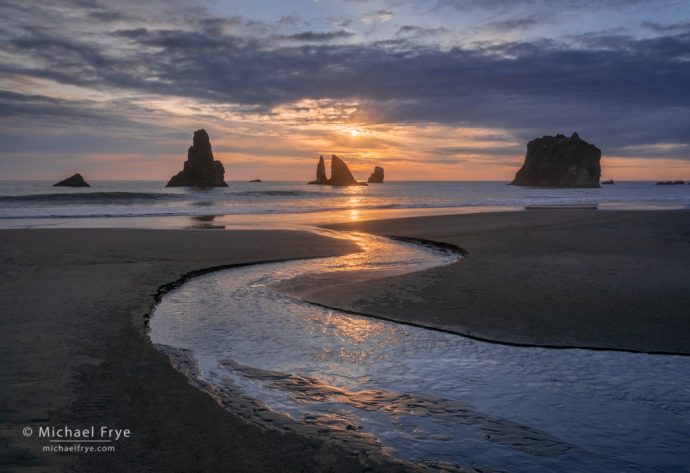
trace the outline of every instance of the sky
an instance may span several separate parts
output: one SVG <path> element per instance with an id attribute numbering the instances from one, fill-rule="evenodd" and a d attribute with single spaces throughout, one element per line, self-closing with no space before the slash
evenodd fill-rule
<path id="1" fill-rule="evenodd" d="M 89 179 L 166 179 L 180 170 L 195 129 L 208 130 L 216 158 L 225 163 L 227 180 L 312 180 L 319 154 L 344 157 L 358 179 L 365 179 L 376 164 L 385 167 L 388 180 L 510 180 L 523 161 L 527 141 L 539 136 L 576 133 L 602 150 L 602 179 L 690 179 L 690 2 L 684 0 L 209 0 L 0 0 L 0 179 L 58 179 L 79 171 Z"/>

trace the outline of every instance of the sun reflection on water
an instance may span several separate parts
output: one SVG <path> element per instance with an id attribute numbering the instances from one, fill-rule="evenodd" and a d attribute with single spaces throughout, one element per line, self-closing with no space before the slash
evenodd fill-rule
<path id="1" fill-rule="evenodd" d="M 332 271 L 350 271 L 380 269 L 386 267 L 387 269 L 394 270 L 393 266 L 388 265 L 392 262 L 382 260 L 379 255 L 383 254 L 387 250 L 388 242 L 383 239 L 374 237 L 364 233 L 351 232 L 346 234 L 344 238 L 349 239 L 360 247 L 361 251 L 338 257 L 332 258 L 327 262 L 326 269 Z M 354 209 L 351 212 L 351 218 L 356 219 L 358 215 L 358 210 Z M 339 233 L 326 233 L 330 236 L 335 236 L 339 238 L 343 238 L 343 234 Z"/>

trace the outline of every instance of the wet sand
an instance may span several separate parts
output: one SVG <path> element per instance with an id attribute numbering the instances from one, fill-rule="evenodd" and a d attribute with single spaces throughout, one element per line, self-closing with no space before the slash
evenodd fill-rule
<path id="1" fill-rule="evenodd" d="M 468 253 L 458 264 L 397 277 L 311 289 L 302 293 L 306 299 L 325 305 L 402 322 L 437 328 L 478 338 L 513 344 L 629 350 L 645 352 L 690 354 L 690 211 L 604 211 L 551 209 L 520 212 L 409 218 L 332 225 L 328 228 L 428 239 L 457 245 Z"/>
<path id="2" fill-rule="evenodd" d="M 144 321 L 158 288 L 192 271 L 222 265 L 312 256 L 331 256 L 356 250 L 347 242 L 294 231 L 259 231 L 55 229 L 51 230 L 0 230 L 1 311 L 0 316 L 0 463 L 3 471 L 168 471 L 402 471 L 410 468 L 366 449 L 355 452 L 334 441 L 321 439 L 282 419 L 291 432 L 266 429 L 220 409 L 212 398 L 193 387 L 145 337 Z M 368 314 L 509 343 L 610 348 L 657 352 L 689 353 L 690 213 L 686 211 L 650 212 L 608 212 L 581 210 L 537 210 L 525 212 L 429 217 L 346 224 L 336 228 L 435 240 L 457 245 L 469 252 L 463 261 L 450 266 L 384 280 L 342 284 L 310 291 L 309 300 Z M 21 428 L 43 425 L 106 426 L 132 429 L 132 439 L 118 443 L 116 453 L 61 455 L 39 451 L 46 441 L 22 437 Z"/>
<path id="3" fill-rule="evenodd" d="M 256 231 L 220 232 L 216 231 L 64 229 L 56 230 L 0 230 L 0 264 L 3 280 L 0 291 L 3 304 L 0 319 L 0 427 L 0 471 L 37 471 L 119 472 L 322 471 L 345 472 L 372 471 L 402 471 L 401 465 L 383 457 L 345 449 L 334 442 L 288 432 L 263 429 L 219 408 L 213 399 L 191 385 L 183 374 L 173 369 L 166 355 L 156 350 L 144 335 L 143 316 L 150 311 L 154 294 L 161 285 L 177 280 L 184 273 L 217 265 L 309 256 L 330 256 L 356 250 L 351 244 L 303 232 L 285 231 L 268 232 Z M 37 428 L 42 425 L 79 427 L 106 426 L 131 429 L 133 438 L 117 441 L 117 452 L 68 455 L 40 452 L 46 440 L 22 436 L 23 427 Z"/>

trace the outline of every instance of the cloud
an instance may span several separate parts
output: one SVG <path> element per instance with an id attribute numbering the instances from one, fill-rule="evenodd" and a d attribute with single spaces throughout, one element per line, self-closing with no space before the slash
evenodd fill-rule
<path id="1" fill-rule="evenodd" d="M 525 153 L 525 145 L 515 145 L 509 146 L 503 145 L 501 146 L 490 146 L 486 147 L 472 146 L 454 146 L 436 147 L 431 150 L 431 153 L 435 155 L 453 156 L 462 155 L 485 155 L 514 157 Z"/>
<path id="2" fill-rule="evenodd" d="M 119 114 L 113 112 L 113 108 L 103 109 L 102 104 L 88 100 L 70 100 L 58 99 L 41 95 L 30 95 L 0 90 L 0 120 L 11 120 L 15 126 L 20 125 L 24 127 L 39 126 L 46 123 L 52 126 L 56 124 L 64 126 L 69 124 L 84 127 L 116 127 L 120 128 L 137 126 L 134 121 L 128 119 Z"/>
<path id="3" fill-rule="evenodd" d="M 322 32 L 306 31 L 290 35 L 280 37 L 280 38 L 294 41 L 311 42 L 326 42 L 349 38 L 355 36 L 355 34 L 342 28 L 341 30 L 326 32 Z"/>
<path id="4" fill-rule="evenodd" d="M 202 102 L 238 106 L 269 116 L 278 108 L 305 101 L 357 102 L 357 110 L 351 116 L 366 123 L 439 124 L 454 126 L 500 127 L 524 140 L 545 134 L 578 132 L 604 149 L 658 143 L 688 143 L 690 139 L 690 93 L 686 85 L 690 82 L 690 33 L 673 28 L 653 38 L 641 39 L 623 35 L 591 34 L 567 42 L 551 39 L 514 41 L 497 44 L 472 44 L 443 48 L 414 41 L 418 37 L 443 33 L 442 29 L 405 25 L 397 28 L 398 37 L 376 42 L 356 41 L 344 43 L 335 40 L 353 37 L 349 30 L 305 31 L 276 36 L 267 25 L 237 17 L 224 18 L 187 7 L 159 17 L 156 22 L 142 21 L 94 25 L 92 21 L 75 19 L 73 12 L 63 11 L 63 16 L 48 15 L 21 3 L 20 27 L 2 28 L 0 75 L 35 80 L 47 79 L 60 84 L 126 93 L 188 98 Z M 87 101 L 75 103 L 1 96 L 6 113 L 51 117 L 70 116 L 88 121 L 90 112 L 101 118 L 104 104 Z M 387 10 L 374 12 L 380 19 L 394 14 Z M 236 28 L 255 28 L 252 34 L 244 34 Z M 131 3 L 128 12 L 133 14 L 137 7 Z M 529 17 L 521 17 L 525 25 L 531 24 Z M 496 7 L 502 2 L 494 0 L 488 5 Z"/>
<path id="5" fill-rule="evenodd" d="M 387 10 L 379 10 L 372 12 L 368 13 L 362 16 L 362 22 L 366 24 L 371 24 L 379 22 L 380 23 L 386 22 L 392 19 L 394 15 L 393 11 Z"/>
<path id="6" fill-rule="evenodd" d="M 412 25 L 403 25 L 396 30 L 395 36 L 411 36 L 417 38 L 424 38 L 431 37 L 444 34 L 451 32 L 444 27 L 430 28 Z"/>
<path id="7" fill-rule="evenodd" d="M 681 32 L 686 32 L 690 31 L 690 21 L 676 22 L 678 23 L 662 24 L 651 21 L 642 21 L 642 26 L 653 31 L 658 33 Z"/>
<path id="8" fill-rule="evenodd" d="M 521 31 L 526 30 L 538 25 L 541 22 L 540 17 L 533 15 L 494 21 L 489 22 L 483 25 L 482 29 L 484 29 L 496 32 L 504 32 Z"/>
<path id="9" fill-rule="evenodd" d="M 489 11 L 504 11 L 525 10 L 540 11 L 556 9 L 560 11 L 585 10 L 595 10 L 615 9 L 635 7 L 647 3 L 646 0 L 559 0 L 557 3 L 552 0 L 437 0 L 433 8 L 450 8 L 462 11 L 482 10 Z M 407 0 L 408 3 L 418 4 L 428 4 L 428 0 Z M 670 3 L 674 0 L 662 0 L 657 3 Z"/>

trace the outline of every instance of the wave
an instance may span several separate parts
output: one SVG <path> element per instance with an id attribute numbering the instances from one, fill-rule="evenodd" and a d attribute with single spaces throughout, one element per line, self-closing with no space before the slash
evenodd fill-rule
<path id="1" fill-rule="evenodd" d="M 0 215 L 0 221 L 14 219 L 20 220 L 27 219 L 116 218 L 143 217 L 189 217 L 213 215 L 218 216 L 237 216 L 242 215 L 246 216 L 268 214 L 276 215 L 291 214 L 308 214 L 324 212 L 338 212 L 354 210 L 362 210 L 433 209 L 486 206 L 482 204 L 448 205 L 415 204 L 409 205 L 400 204 L 368 205 L 358 207 L 354 209 L 349 206 L 307 207 L 289 207 L 281 209 L 264 207 L 258 208 L 230 209 L 220 206 L 216 206 L 211 202 L 200 202 L 191 204 L 199 210 L 161 209 L 143 208 L 139 211 L 131 211 L 115 208 L 108 212 L 94 212 L 89 208 L 80 209 L 74 212 L 52 212 L 38 213 L 34 210 L 27 213 L 12 212 Z M 506 207 L 512 206 L 502 205 Z"/>
<path id="2" fill-rule="evenodd" d="M 245 191 L 230 193 L 230 195 L 241 196 L 258 196 L 281 197 L 295 197 L 318 196 L 330 196 L 331 194 L 324 192 L 307 191 L 293 190 L 267 190 L 263 191 Z"/>
<path id="3" fill-rule="evenodd" d="M 77 204 L 81 203 L 90 204 L 97 204 L 142 202 L 146 202 L 168 200 L 181 200 L 190 198 L 183 194 L 161 193 L 123 192 L 78 192 L 76 193 L 61 193 L 18 195 L 14 196 L 10 195 L 6 195 L 0 196 L 0 202 L 17 203 L 70 203 Z"/>
<path id="4" fill-rule="evenodd" d="M 292 190 L 278 190 L 223 192 L 212 193 L 207 190 L 201 190 L 197 192 L 183 193 L 159 193 L 114 191 L 108 192 L 75 192 L 17 195 L 0 195 L 0 202 L 10 203 L 45 204 L 120 204 L 165 201 L 171 201 L 192 200 L 201 194 L 207 199 L 221 201 L 230 200 L 234 197 L 318 197 L 329 196 L 330 194 L 323 192 Z"/>

